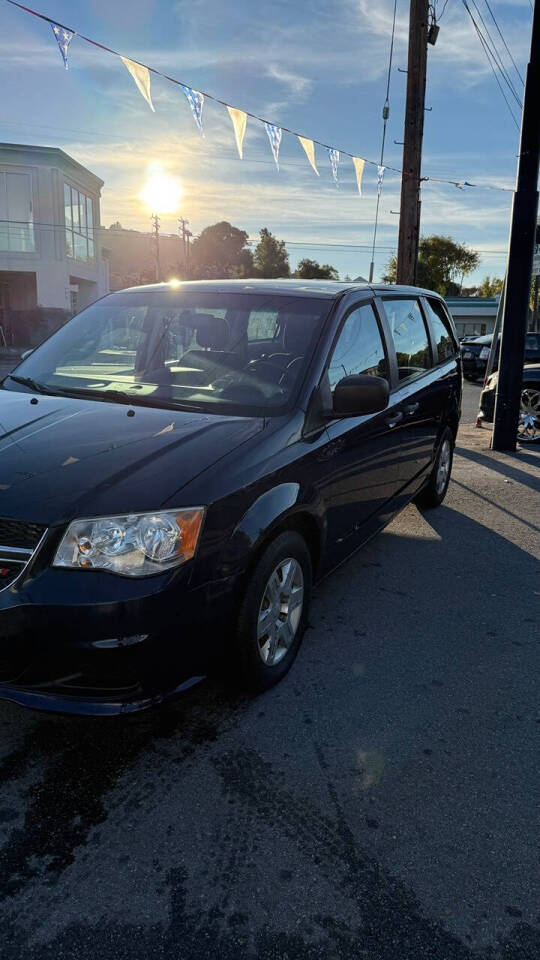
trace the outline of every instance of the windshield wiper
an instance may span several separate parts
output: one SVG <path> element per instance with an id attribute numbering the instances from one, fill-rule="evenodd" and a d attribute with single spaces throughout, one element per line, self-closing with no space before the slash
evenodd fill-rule
<path id="1" fill-rule="evenodd" d="M 182 409 L 189 409 L 200 413 L 201 407 L 193 404 L 179 404 L 174 400 L 167 398 L 162 398 L 113 389 L 97 389 L 72 386 L 68 388 L 57 388 L 59 394 L 67 396 L 73 395 L 106 401 L 115 402 L 122 402 L 142 406 L 154 407 L 162 409 L 172 409 L 180 407 Z"/>
<path id="2" fill-rule="evenodd" d="M 36 381 L 33 378 L 10 374 L 7 377 L 15 382 L 29 387 L 36 392 L 45 395 L 54 395 L 55 391 L 51 389 L 47 386 Z"/>

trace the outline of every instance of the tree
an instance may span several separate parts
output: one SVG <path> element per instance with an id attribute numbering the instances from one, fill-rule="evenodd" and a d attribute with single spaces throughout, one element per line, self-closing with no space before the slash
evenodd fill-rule
<path id="1" fill-rule="evenodd" d="M 260 240 L 256 247 L 254 255 L 254 263 L 257 275 L 263 278 L 285 278 L 290 276 L 290 269 L 288 255 L 284 241 L 277 240 L 275 236 L 265 227 L 260 232 Z"/>
<path id="2" fill-rule="evenodd" d="M 249 234 L 223 221 L 205 228 L 192 244 L 190 254 L 190 276 L 197 279 L 223 279 L 248 277 L 253 275 L 253 256 L 246 244 Z"/>
<path id="3" fill-rule="evenodd" d="M 484 297 L 493 297 L 500 293 L 502 289 L 503 281 L 501 279 L 487 275 L 477 289 L 477 296 Z"/>
<path id="4" fill-rule="evenodd" d="M 326 264 L 321 265 L 315 260 L 304 258 L 298 264 L 295 274 L 296 278 L 307 279 L 321 279 L 338 280 L 339 276 L 338 271 L 333 266 Z"/>
<path id="5" fill-rule="evenodd" d="M 438 235 L 421 238 L 419 245 L 418 270 L 418 284 L 423 287 L 434 290 L 443 296 L 460 294 L 461 284 L 456 282 L 459 278 L 462 284 L 463 278 L 474 270 L 480 262 L 480 257 L 478 253 L 466 246 L 453 241 L 451 237 Z M 382 280 L 388 283 L 396 283 L 397 259 L 394 255 L 387 264 L 387 271 Z"/>

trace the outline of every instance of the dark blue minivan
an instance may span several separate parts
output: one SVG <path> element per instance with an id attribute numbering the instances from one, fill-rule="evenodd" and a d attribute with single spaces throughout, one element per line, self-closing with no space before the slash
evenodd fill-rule
<path id="1" fill-rule="evenodd" d="M 315 281 L 217 281 L 162 284 L 116 292 L 91 305 L 28 356 L 4 381 L 0 390 L 0 697 L 43 709 L 101 715 L 143 709 L 180 689 L 222 656 L 251 690 L 265 690 L 284 676 L 296 657 L 307 620 L 312 583 L 340 564 L 411 500 L 430 508 L 441 503 L 448 487 L 461 404 L 461 358 L 453 325 L 443 300 L 429 290 Z"/>

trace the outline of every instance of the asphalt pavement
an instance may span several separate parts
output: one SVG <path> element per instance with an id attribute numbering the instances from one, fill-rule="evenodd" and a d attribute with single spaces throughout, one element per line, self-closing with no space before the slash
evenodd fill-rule
<path id="1" fill-rule="evenodd" d="M 489 452 L 489 430 L 474 428 L 479 387 L 465 383 L 464 415 L 449 495 L 440 510 L 422 513 L 410 505 L 387 529 L 317 589 L 306 639 L 294 669 L 281 685 L 260 698 L 248 699 L 214 679 L 204 682 L 166 707 L 128 720 L 86 721 L 42 715 L 0 702 L 0 919 L 2 960 L 142 960 L 148 958 L 298 960 L 536 960 L 540 957 L 540 702 L 539 452 L 523 449 L 514 456 Z"/>

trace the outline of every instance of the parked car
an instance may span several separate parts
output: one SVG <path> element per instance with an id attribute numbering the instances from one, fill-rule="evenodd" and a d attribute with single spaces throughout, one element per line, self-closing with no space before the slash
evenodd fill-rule
<path id="1" fill-rule="evenodd" d="M 462 342 L 461 351 L 463 366 L 463 371 L 465 378 L 473 382 L 485 376 L 493 335 L 486 335 L 466 342 Z M 524 363 L 540 362 L 540 333 L 527 333 L 525 339 L 525 346 Z M 500 334 L 496 352 L 494 369 L 497 369 L 499 354 Z"/>
<path id="2" fill-rule="evenodd" d="M 519 420 L 518 425 L 518 440 L 525 442 L 538 441 L 540 437 L 540 363 L 536 364 L 526 364 L 523 369 L 523 373 Z M 493 423 L 495 403 L 498 381 L 498 374 L 494 373 L 489 378 L 481 394 L 480 403 L 480 415 L 487 421 Z"/>
<path id="3" fill-rule="evenodd" d="M 452 321 L 440 296 L 414 288 L 292 281 L 233 281 L 144 286 L 109 295 L 83 311 L 32 353 L 4 382 L 0 394 L 0 697 L 38 708 L 89 714 L 111 714 L 142 709 L 177 691 L 221 655 L 252 690 L 265 690 L 286 675 L 298 651 L 307 621 L 312 582 L 337 566 L 414 499 L 426 507 L 438 506 L 446 495 L 461 404 L 461 361 Z"/>

